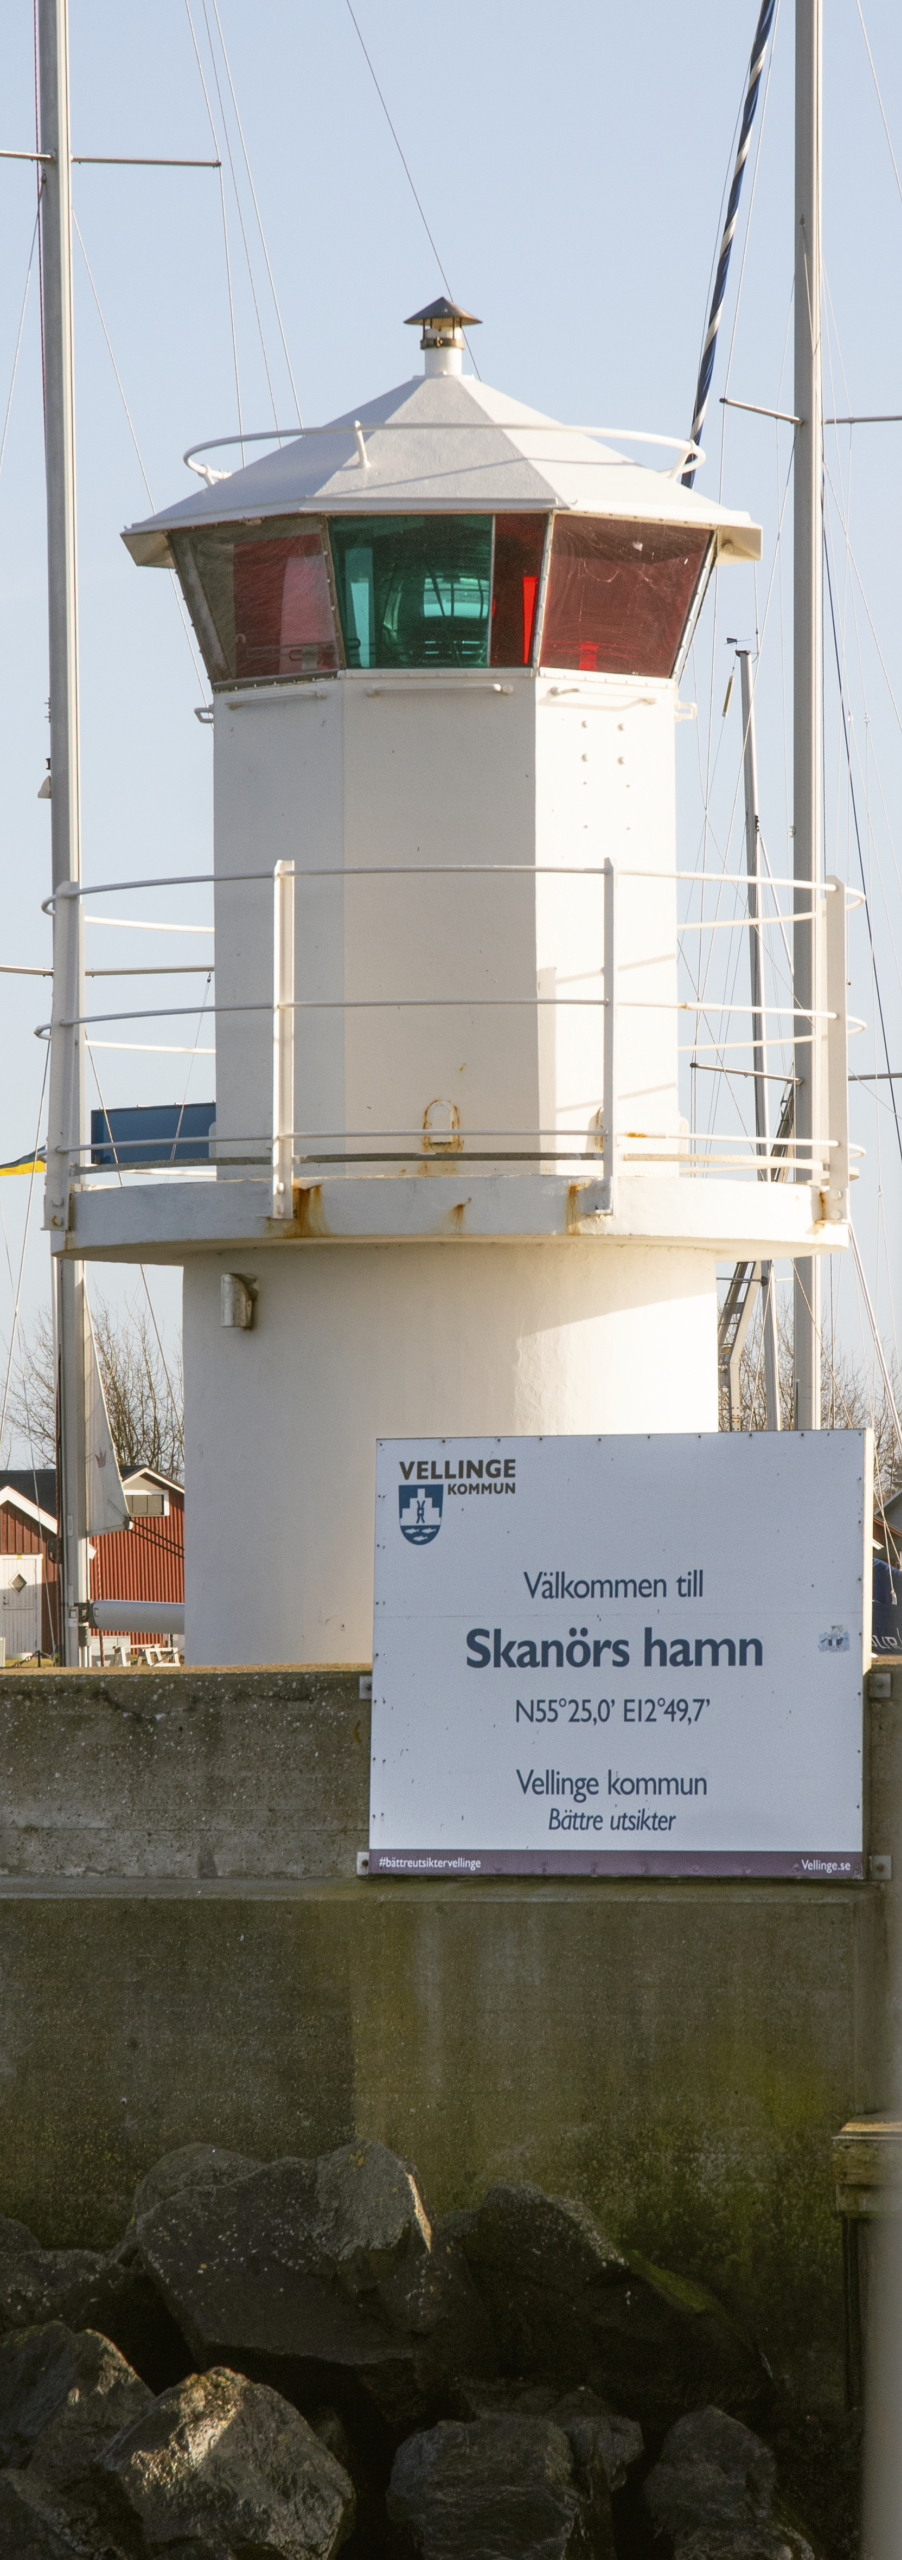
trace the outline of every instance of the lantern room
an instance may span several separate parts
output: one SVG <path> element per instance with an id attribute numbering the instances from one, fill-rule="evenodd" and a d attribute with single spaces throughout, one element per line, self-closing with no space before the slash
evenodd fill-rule
<path id="1" fill-rule="evenodd" d="M 287 515 L 266 524 L 217 525 L 174 535 L 171 548 L 213 683 L 293 680 L 343 670 L 544 667 L 592 673 L 670 678 L 712 543 L 707 531 L 559 514 L 464 512 L 326 516 L 311 526 Z"/>

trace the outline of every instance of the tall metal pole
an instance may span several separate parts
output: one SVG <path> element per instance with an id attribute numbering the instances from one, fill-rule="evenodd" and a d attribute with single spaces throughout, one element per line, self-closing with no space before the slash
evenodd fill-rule
<path id="1" fill-rule="evenodd" d="M 793 719 L 795 923 L 794 930 L 794 1000 L 797 1010 L 795 1060 L 795 1136 L 803 1155 L 796 1179 L 812 1183 L 811 1145 L 822 1126 L 821 1024 L 814 1018 L 821 1010 L 820 926 L 814 921 L 822 831 L 821 782 L 822 756 L 821 712 L 823 591 L 822 574 L 821 145 L 822 119 L 822 0 L 795 0 L 795 200 L 794 407 L 797 419 L 794 459 L 794 636 Z M 794 1265 L 794 1368 L 795 1420 L 800 1429 L 820 1428 L 821 1293 L 819 1260 L 809 1256 Z"/>
<path id="2" fill-rule="evenodd" d="M 64 1022 L 83 1012 L 81 901 L 64 895 L 81 875 L 78 734 L 78 685 L 69 93 L 67 0 L 38 0 L 40 147 L 45 155 L 41 204 L 41 262 L 44 333 L 44 395 L 48 546 L 52 885 L 67 913 L 54 920 L 54 1027 L 51 1062 L 50 1129 L 56 1156 L 48 1154 L 47 1219 L 52 1228 L 67 1227 L 69 1149 L 82 1147 L 84 1129 L 84 1052 L 81 1031 L 66 1032 Z M 55 1256 L 60 1437 L 59 1530 L 60 1545 L 61 1649 L 67 1665 L 79 1663 L 78 1605 L 88 1594 L 84 1453 L 85 1353 L 83 1266 Z"/>
<path id="3" fill-rule="evenodd" d="M 755 1117 L 759 1180 L 771 1181 L 769 1104 L 768 1099 L 764 966 L 761 913 L 760 827 L 754 701 L 748 649 L 738 650 L 740 664 L 743 742 L 746 851 L 750 934 L 750 977 Z M 772 1262 L 763 1260 L 760 1266 L 767 1429 L 777 1431 L 781 1428 L 776 1294 Z"/>

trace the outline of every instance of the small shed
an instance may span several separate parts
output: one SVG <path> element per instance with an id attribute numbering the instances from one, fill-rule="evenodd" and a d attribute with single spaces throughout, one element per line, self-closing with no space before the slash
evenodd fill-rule
<path id="1" fill-rule="evenodd" d="M 0 1642 L 5 1660 L 38 1653 L 50 1656 L 58 1649 L 59 1599 L 55 1469 L 6 1470 L 0 1479 Z"/>

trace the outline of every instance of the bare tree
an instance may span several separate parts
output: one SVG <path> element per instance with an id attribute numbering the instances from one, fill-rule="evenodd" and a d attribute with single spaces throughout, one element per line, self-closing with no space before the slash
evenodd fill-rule
<path id="1" fill-rule="evenodd" d="M 182 1480 L 184 1464 L 183 1377 L 181 1351 L 163 1353 L 148 1313 L 140 1307 L 119 1318 L 102 1299 L 93 1306 L 95 1337 L 116 1457 L 123 1475 L 147 1465 L 177 1482 Z M 56 1464 L 56 1383 L 52 1318 L 44 1308 L 23 1340 L 21 1362 L 9 1394 L 9 1420 L 15 1435 L 27 1444 L 38 1464 Z"/>
<path id="2" fill-rule="evenodd" d="M 835 1339 L 822 1342 L 821 1363 L 822 1420 L 824 1428 L 855 1429 L 870 1426 L 874 1430 L 875 1488 L 878 1503 L 886 1501 L 902 1480 L 902 1462 L 891 1405 L 881 1371 L 875 1360 L 873 1377 Z M 740 1357 L 740 1396 L 741 1428 L 746 1432 L 766 1429 L 764 1350 L 760 1309 L 756 1309 Z M 782 1429 L 794 1429 L 792 1322 L 788 1308 L 778 1303 L 778 1378 Z M 729 1401 L 724 1381 L 720 1382 L 720 1428 L 729 1429 Z M 890 1365 L 897 1408 L 902 1400 L 902 1386 Z"/>

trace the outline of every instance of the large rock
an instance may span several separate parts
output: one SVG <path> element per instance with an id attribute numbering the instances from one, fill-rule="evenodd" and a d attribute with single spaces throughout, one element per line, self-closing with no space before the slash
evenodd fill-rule
<path id="1" fill-rule="evenodd" d="M 811 2550 L 801 2533 L 774 2515 L 775 2465 L 772 2453 L 749 2429 L 716 2407 L 708 2407 L 684 2416 L 669 2432 L 659 2460 L 644 2482 L 643 2497 L 654 2531 L 676 2560 L 814 2560 Z"/>
<path id="2" fill-rule="evenodd" d="M 632 2467 L 641 2460 L 644 2450 L 642 2431 L 635 2421 L 609 2409 L 587 2388 L 579 2387 L 556 2402 L 552 2419 L 567 2435 L 580 2466 L 587 2475 L 600 2463 L 612 2494 L 625 2486 Z"/>
<path id="3" fill-rule="evenodd" d="M 678 2416 L 713 2401 L 729 2413 L 746 2417 L 757 2412 L 772 2390 L 772 2376 L 754 2343 L 707 2288 L 632 2256 L 628 2282 L 602 2304 L 595 2328 L 595 2352 L 588 2373 L 589 2385 L 604 2398 L 635 2415 L 647 2433 L 657 2433 L 672 2425 Z"/>
<path id="4" fill-rule="evenodd" d="M 39 2444 L 57 2428 L 66 2433 L 68 2408 L 109 2410 L 106 2440 L 149 2403 L 151 2396 L 107 2340 L 91 2333 L 75 2334 L 60 2322 L 0 2337 L 0 2469 L 16 2469 L 30 2463 Z M 84 2417 L 89 2431 L 92 2421 Z"/>
<path id="5" fill-rule="evenodd" d="M 451 2216 L 441 2227 L 462 2246 L 475 2280 L 489 2308 L 502 2364 L 512 2375 L 545 2372 L 573 2381 L 584 2380 L 595 2307 L 600 2296 L 625 2284 L 630 2270 L 622 2253 L 602 2235 L 589 2211 L 575 2202 L 547 2195 L 535 2185 L 493 2185 L 477 2211 Z"/>
<path id="6" fill-rule="evenodd" d="M 442 2423 L 405 2441 L 394 2460 L 387 2507 L 405 2560 L 613 2560 L 614 2546 L 609 2497 L 603 2474 L 581 2475 L 572 2445 L 563 2431 L 546 2418 L 496 2415 L 469 2423 Z"/>
<path id="7" fill-rule="evenodd" d="M 97 2328 L 113 2341 L 156 2395 L 193 2372 L 197 2360 L 144 2266 L 136 2240 L 137 2217 L 185 2189 L 214 2189 L 260 2167 L 259 2160 L 209 2144 L 196 2143 L 165 2155 L 144 2175 L 135 2192 L 131 2219 L 123 2240 L 112 2250 L 86 2264 L 81 2280 L 70 2282 L 64 2315 L 72 2326 Z"/>
<path id="8" fill-rule="evenodd" d="M 73 2527 L 89 2530 L 96 2519 L 97 2505 L 93 2482 L 93 2465 L 114 2438 L 144 2417 L 154 2404 L 153 2395 L 107 2339 L 89 2331 L 71 2339 L 68 2390 L 37 2437 L 22 2478 L 26 2496 Z M 55 2368 L 57 2389 L 67 2377 L 65 2360 L 60 2356 Z"/>
<path id="9" fill-rule="evenodd" d="M 155 2163 L 140 2181 L 134 2195 L 132 2210 L 133 2220 L 175 2194 L 190 2188 L 208 2188 L 235 2182 L 236 2178 L 250 2174 L 263 2165 L 258 2159 L 211 2144 L 198 2142 L 168 2153 Z"/>
<path id="10" fill-rule="evenodd" d="M 455 2394 L 460 2416 L 474 2419 L 494 2414 L 537 2415 L 551 2419 L 568 2437 L 582 2467 L 588 2470 L 599 2460 L 612 2495 L 625 2486 L 630 2469 L 644 2456 L 643 2432 L 633 2420 L 607 2408 L 597 2396 L 582 2385 L 561 2397 L 554 2384 L 505 2380 L 464 2383 Z"/>
<path id="11" fill-rule="evenodd" d="M 747 2413 L 756 2408 L 769 2379 L 758 2352 L 708 2291 L 624 2253 L 607 2240 L 586 2208 L 527 2185 L 492 2187 L 478 2211 L 452 2216 L 442 2228 L 463 2250 L 491 2317 L 502 2367 L 510 2374 L 548 2378 L 564 2389 L 587 2383 L 603 2401 L 636 2418 L 649 2432 L 664 2430 L 683 2412 L 712 2399 L 731 2411 Z"/>
<path id="12" fill-rule="evenodd" d="M 108 2340 L 93 2332 L 74 2333 L 58 2322 L 39 2329 L 7 2334 L 0 2341 L 0 2456 L 10 2496 L 14 2490 L 17 2504 L 9 2509 L 19 2532 L 26 2533 L 20 2510 L 38 2519 L 30 2528 L 36 2553 L 44 2549 L 39 2532 L 73 2537 L 77 2547 L 96 2548 L 92 2536 L 98 2513 L 92 2481 L 92 2463 L 115 2436 L 153 2406 L 153 2396 Z M 0 2549 L 18 2555 L 20 2545 L 11 2532 L 0 2536 Z"/>
<path id="13" fill-rule="evenodd" d="M 93 2327 L 110 2336 L 156 2391 L 191 2371 L 193 2362 L 175 2325 L 144 2272 L 132 2238 L 108 2254 L 87 2250 L 45 2250 L 26 2226 L 0 2216 L 0 2333 L 60 2321 L 73 2330 Z"/>
<path id="14" fill-rule="evenodd" d="M 69 2322 L 77 2311 L 83 2292 L 96 2278 L 104 2260 L 99 2252 L 76 2250 L 45 2250 L 25 2224 L 0 2216 L 0 2330 L 14 2330 L 55 2319 Z"/>
<path id="15" fill-rule="evenodd" d="M 144 2267 L 135 2237 L 137 2216 L 187 2188 L 211 2190 L 262 2165 L 251 2157 L 199 2142 L 166 2155 L 149 2170 L 136 2189 L 130 2222 L 123 2240 L 109 2252 L 39 2252 L 34 2272 L 44 2291 L 35 2290 L 31 2319 L 60 2317 L 72 2328 L 95 2328 L 111 2339 L 155 2395 L 188 2376 L 196 2363 L 182 2333 Z M 51 2307 L 39 2307 L 45 2296 Z"/>
<path id="16" fill-rule="evenodd" d="M 134 2235 L 127 2234 L 123 2241 L 102 2259 L 90 2277 L 70 2294 L 69 2324 L 97 2329 L 110 2339 L 155 2395 L 184 2378 L 195 2368 L 195 2360 L 183 2335 L 145 2269 Z"/>
<path id="17" fill-rule="evenodd" d="M 358 2143 L 314 2161 L 283 2159 L 215 2189 L 184 2188 L 139 2217 L 136 2238 L 144 2267 L 186 2336 L 200 2367 L 226 2363 L 270 2383 L 304 2407 L 334 2396 L 342 2378 L 361 2386 L 385 2423 L 399 2430 L 422 2422 L 444 2404 L 450 2374 L 484 2370 L 491 2362 L 491 2330 L 460 2248 L 449 2238 L 435 2241 L 411 2169 L 378 2143 Z"/>
<path id="18" fill-rule="evenodd" d="M 138 2558 L 173 2551 L 185 2560 L 301 2560 L 331 2560 L 353 2529 L 355 2495 L 347 2474 L 301 2416 L 274 2391 L 227 2370 L 213 2369 L 160 2396 L 148 2414 L 114 2440 L 95 2467 L 110 2533 Z"/>
<path id="19" fill-rule="evenodd" d="M 33 2507 L 23 2492 L 23 2484 L 16 2474 L 0 2474 L 0 2550 L 7 2555 L 7 2560 L 73 2560 L 84 2551 L 84 2544 L 75 2541 L 49 2517 Z"/>

